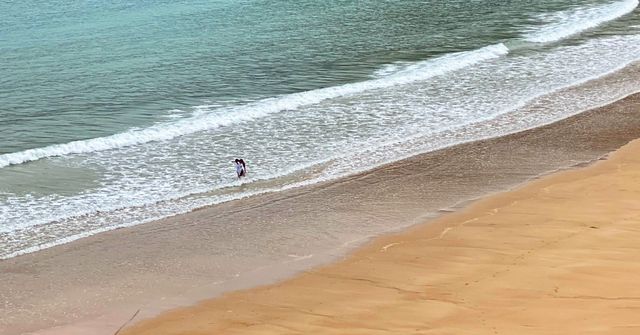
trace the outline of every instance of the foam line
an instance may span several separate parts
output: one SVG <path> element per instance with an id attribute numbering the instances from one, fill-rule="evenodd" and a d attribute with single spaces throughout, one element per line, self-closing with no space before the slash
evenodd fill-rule
<path id="1" fill-rule="evenodd" d="M 619 18 L 634 11 L 639 4 L 639 0 L 621 0 L 613 3 L 592 7 L 581 8 L 569 11 L 564 11 L 556 13 L 556 22 L 548 24 L 525 35 L 524 39 L 529 42 L 538 43 L 546 43 L 555 42 L 573 36 L 582 32 L 596 27 L 602 24 Z"/>
<path id="2" fill-rule="evenodd" d="M 115 149 L 157 141 L 163 141 L 190 134 L 253 120 L 286 110 L 294 110 L 304 106 L 316 104 L 325 100 L 361 93 L 371 90 L 380 89 L 427 79 L 461 69 L 494 58 L 506 55 L 510 49 L 501 43 L 474 50 L 447 54 L 437 58 L 416 63 L 392 75 L 383 78 L 285 95 L 277 98 L 270 98 L 240 106 L 213 109 L 206 113 L 177 121 L 160 123 L 143 129 L 135 129 L 109 136 L 60 144 L 0 155 L 0 168 L 50 157 L 87 153 Z M 208 106 L 200 106 L 201 110 Z"/>

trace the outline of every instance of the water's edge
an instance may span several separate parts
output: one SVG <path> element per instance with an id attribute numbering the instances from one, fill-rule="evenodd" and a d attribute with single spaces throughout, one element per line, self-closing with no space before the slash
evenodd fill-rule
<path id="1" fill-rule="evenodd" d="M 125 241 L 133 234 L 146 231 L 146 235 L 169 224 L 183 225 L 204 220 L 221 220 L 217 210 L 222 213 L 231 211 L 233 215 L 244 215 L 251 219 L 251 211 L 266 215 L 274 212 L 269 208 L 275 204 L 288 202 L 300 204 L 298 197 L 311 197 L 315 194 L 331 192 L 332 189 L 338 189 L 347 194 L 362 190 L 358 184 L 363 179 L 376 178 L 402 168 L 408 164 L 432 164 L 431 159 L 436 161 L 453 153 L 479 147 L 500 153 L 502 147 L 509 147 L 508 143 L 518 144 L 521 138 L 529 138 L 528 141 L 548 141 L 554 138 L 531 140 L 530 138 L 542 137 L 549 132 L 557 135 L 564 128 L 578 127 L 584 129 L 584 123 L 599 125 L 600 121 L 586 121 L 597 117 L 606 118 L 608 109 L 623 108 L 627 101 L 637 101 L 640 95 L 636 94 L 609 105 L 579 114 L 548 125 L 495 138 L 474 141 L 413 157 L 352 176 L 303 188 L 295 189 L 278 194 L 270 194 L 239 200 L 202 209 L 177 217 L 96 235 L 76 242 L 3 261 L 0 265 L 19 264 L 36 260 L 72 257 L 64 254 L 80 252 L 92 244 L 118 240 Z M 453 194 L 454 198 L 444 206 L 414 211 L 411 216 L 398 219 L 405 224 L 371 234 L 347 240 L 336 248 L 327 249 L 308 255 L 300 255 L 292 260 L 274 263 L 236 274 L 231 280 L 223 280 L 210 284 L 187 290 L 172 298 L 165 297 L 161 303 L 153 299 L 146 303 L 136 320 L 151 317 L 163 311 L 177 307 L 190 305 L 204 299 L 208 299 L 230 291 L 270 284 L 289 278 L 297 273 L 338 260 L 374 238 L 406 229 L 416 224 L 428 223 L 430 219 L 459 209 L 480 198 L 514 189 L 532 180 L 559 170 L 582 166 L 602 158 L 623 144 L 640 135 L 628 133 L 625 139 L 610 143 L 611 147 L 603 148 L 579 155 L 582 159 L 570 159 L 557 164 L 553 162 L 555 158 L 544 155 L 545 148 L 533 154 L 536 158 L 543 158 L 549 160 L 536 169 L 531 170 L 531 163 L 513 164 L 514 169 L 525 169 L 523 173 L 507 176 L 500 182 L 477 188 L 475 192 L 463 195 Z M 597 137 L 602 129 L 593 128 L 591 131 L 581 130 Z M 112 325 L 101 324 L 107 335 L 106 330 Z M 123 246 L 131 247 L 133 240 Z M 162 258 L 162 254 L 152 256 Z M 262 210 L 261 206 L 270 207 Z M 514 153 L 517 157 L 522 154 Z M 95 319 L 91 323 L 95 325 Z"/>

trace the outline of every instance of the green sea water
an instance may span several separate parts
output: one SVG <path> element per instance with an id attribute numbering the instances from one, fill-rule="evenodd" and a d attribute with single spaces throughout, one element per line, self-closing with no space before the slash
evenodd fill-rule
<path id="1" fill-rule="evenodd" d="M 398 61 L 414 61 L 452 52 L 470 50 L 519 36 L 523 29 L 536 25 L 535 15 L 591 3 L 571 1 L 377 1 L 105 1 L 36 1 L 30 0 L 0 4 L 0 62 L 3 68 L 0 80 L 0 114 L 1 154 L 112 134 L 162 121 L 176 109 L 188 114 L 193 106 L 212 103 L 224 105 L 362 80 L 381 65 Z"/>

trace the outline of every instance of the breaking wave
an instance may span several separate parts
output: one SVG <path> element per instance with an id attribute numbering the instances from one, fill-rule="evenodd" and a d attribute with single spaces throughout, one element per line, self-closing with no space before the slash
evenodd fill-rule
<path id="1" fill-rule="evenodd" d="M 625 0 L 593 7 L 586 7 L 572 10 L 557 12 L 551 21 L 553 22 L 532 31 L 525 35 L 524 39 L 529 42 L 538 43 L 548 43 L 558 41 L 596 27 L 602 24 L 616 19 L 632 12 L 639 4 L 639 0 Z"/>
<path id="2" fill-rule="evenodd" d="M 294 110 L 304 106 L 316 104 L 325 100 L 406 84 L 427 79 L 461 69 L 494 58 L 508 54 L 509 49 L 501 43 L 474 50 L 447 54 L 436 58 L 412 64 L 383 78 L 295 93 L 237 106 L 224 108 L 208 106 L 199 106 L 198 108 L 207 112 L 176 121 L 157 124 L 143 129 L 132 129 L 125 132 L 104 137 L 76 141 L 0 155 L 0 168 L 50 157 L 88 153 L 115 149 L 157 141 L 163 141 L 190 134 L 249 121 L 287 110 Z"/>

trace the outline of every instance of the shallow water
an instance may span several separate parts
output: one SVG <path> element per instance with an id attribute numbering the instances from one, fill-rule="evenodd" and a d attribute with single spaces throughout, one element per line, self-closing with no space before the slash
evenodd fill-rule
<path id="1" fill-rule="evenodd" d="M 206 205 L 331 179 L 419 153 L 458 143 L 540 125 L 639 90 L 633 77 L 601 88 L 595 96 L 587 83 L 640 59 L 640 21 L 636 0 L 515 2 L 508 3 L 453 1 L 362 1 L 355 3 L 296 1 L 226 1 L 178 3 L 159 1 L 101 3 L 27 2 L 0 5 L 0 61 L 4 65 L 0 83 L 0 259 L 108 230 L 181 213 Z M 249 164 L 249 179 L 235 181 L 232 160 L 242 156 Z"/>

